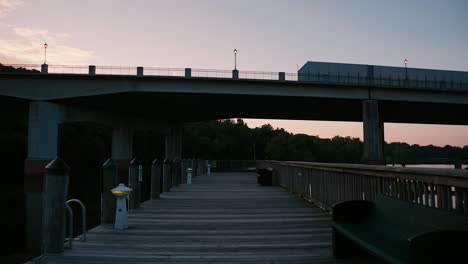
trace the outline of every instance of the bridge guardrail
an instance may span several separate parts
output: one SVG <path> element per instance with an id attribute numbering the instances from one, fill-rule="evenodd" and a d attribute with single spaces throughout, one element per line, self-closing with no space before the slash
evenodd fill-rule
<path id="1" fill-rule="evenodd" d="M 274 72 L 252 71 L 238 71 L 238 78 L 235 78 L 233 71 L 227 70 L 194 69 L 188 68 L 184 69 L 180 68 L 134 67 L 98 66 L 49 65 L 31 64 L 7 64 L 5 69 L 0 69 L 0 73 L 10 73 L 8 67 L 24 70 L 16 73 L 21 74 L 37 74 L 42 72 L 44 74 L 72 74 L 95 75 L 148 76 L 180 77 L 213 78 L 253 80 L 287 81 L 309 83 L 337 85 L 357 85 L 367 87 L 409 88 L 414 89 L 426 89 L 460 91 L 464 91 L 468 90 L 468 83 L 459 81 L 447 80 L 443 79 L 441 80 L 425 76 L 407 79 L 400 76 L 393 77 L 379 76 L 371 77 L 356 75 L 351 75 L 347 73 L 330 74 L 321 72 L 304 74 L 294 73 Z"/>
<path id="2" fill-rule="evenodd" d="M 335 164 L 304 162 L 262 161 L 257 163 L 257 167 L 273 167 L 273 184 L 285 187 L 291 192 L 315 203 L 325 209 L 331 211 L 332 206 L 336 203 L 348 200 L 373 200 L 377 194 L 383 194 L 411 202 L 432 207 L 468 214 L 468 171 L 463 170 L 412 168 L 349 164 Z"/>

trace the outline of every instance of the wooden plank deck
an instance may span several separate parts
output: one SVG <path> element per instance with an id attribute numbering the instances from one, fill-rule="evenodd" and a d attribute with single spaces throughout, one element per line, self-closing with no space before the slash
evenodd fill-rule
<path id="1" fill-rule="evenodd" d="M 329 214 L 299 198 L 295 197 L 279 187 L 262 187 L 257 185 L 255 175 L 251 173 L 217 173 L 209 176 L 202 176 L 195 178 L 192 185 L 182 185 L 162 195 L 160 199 L 146 202 L 138 209 L 129 212 L 129 229 L 122 231 L 114 230 L 112 225 L 101 225 L 89 231 L 87 242 L 74 242 L 74 247 L 60 254 L 52 254 L 44 257 L 40 263 L 363 263 L 363 260 L 337 261 L 332 257 L 331 246 L 331 218 Z"/>

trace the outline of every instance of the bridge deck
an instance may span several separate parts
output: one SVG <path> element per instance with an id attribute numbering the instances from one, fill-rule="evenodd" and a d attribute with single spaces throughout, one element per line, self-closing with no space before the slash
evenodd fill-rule
<path id="1" fill-rule="evenodd" d="M 115 231 L 112 225 L 101 225 L 89 231 L 88 242 L 74 242 L 74 248 L 63 253 L 49 255 L 43 258 L 45 263 L 225 263 L 362 263 L 362 259 L 343 262 L 337 262 L 331 255 L 331 218 L 329 214 L 278 187 L 264 187 L 258 186 L 254 175 L 246 173 L 219 173 L 195 178 L 193 185 L 182 185 L 162 195 L 161 199 L 145 202 L 140 209 L 129 212 L 129 229 L 124 231 Z"/>

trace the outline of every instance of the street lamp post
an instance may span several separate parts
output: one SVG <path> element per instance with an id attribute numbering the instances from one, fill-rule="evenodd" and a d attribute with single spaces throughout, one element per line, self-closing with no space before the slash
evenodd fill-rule
<path id="1" fill-rule="evenodd" d="M 47 43 L 44 43 L 44 64 L 46 64 L 47 49 L 48 45 Z"/>
<path id="2" fill-rule="evenodd" d="M 237 70 L 237 49 L 234 49 L 233 53 L 234 51 L 235 63 L 235 69 L 233 70 Z"/>
<path id="3" fill-rule="evenodd" d="M 405 68 L 405 79 L 408 80 L 407 68 L 408 60 L 406 59 L 404 60 Z"/>

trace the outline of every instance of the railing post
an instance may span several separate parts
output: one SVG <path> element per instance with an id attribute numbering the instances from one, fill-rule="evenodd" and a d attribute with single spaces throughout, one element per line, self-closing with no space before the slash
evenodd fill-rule
<path id="1" fill-rule="evenodd" d="M 64 248 L 65 234 L 66 201 L 68 196 L 69 168 L 67 164 L 60 158 L 57 158 L 46 166 L 46 170 L 44 182 L 44 214 L 43 223 L 44 253 L 56 253 L 63 252 Z"/>
<path id="2" fill-rule="evenodd" d="M 101 194 L 102 202 L 101 223 L 114 223 L 115 219 L 116 204 L 115 197 L 110 190 L 117 186 L 118 182 L 116 166 L 113 160 L 110 158 L 102 165 L 102 189 Z"/>
<path id="3" fill-rule="evenodd" d="M 185 68 L 185 77 L 189 78 L 192 77 L 192 72 L 191 68 Z"/>
<path id="4" fill-rule="evenodd" d="M 139 178 L 139 161 L 135 158 L 130 162 L 129 167 L 129 180 L 128 185 L 133 191 L 130 193 L 129 198 L 129 209 L 135 209 L 139 207 L 141 196 L 141 188 Z"/>
<path id="5" fill-rule="evenodd" d="M 142 67 L 137 67 L 137 76 L 139 77 L 143 77 L 144 75 L 144 68 Z"/>
<path id="6" fill-rule="evenodd" d="M 96 66 L 92 65 L 89 66 L 89 70 L 88 72 L 89 76 L 95 76 L 96 74 Z"/>
<path id="7" fill-rule="evenodd" d="M 232 71 L 232 79 L 239 79 L 239 71 L 236 69 Z"/>
<path id="8" fill-rule="evenodd" d="M 188 168 L 187 170 L 186 168 L 187 178 L 187 184 L 190 185 L 192 184 L 192 170 L 193 172 L 192 168 Z"/>
<path id="9" fill-rule="evenodd" d="M 41 67 L 41 73 L 44 74 L 48 74 L 48 65 L 46 64 L 42 64 Z"/>
<path id="10" fill-rule="evenodd" d="M 280 81 L 285 81 L 285 72 L 279 72 L 279 76 L 278 76 Z"/>
<path id="11" fill-rule="evenodd" d="M 156 159 L 155 159 L 152 164 L 151 171 L 151 199 L 158 199 L 160 196 L 160 192 L 161 188 L 160 184 L 161 180 L 161 170 L 162 164 L 160 160 Z"/>

